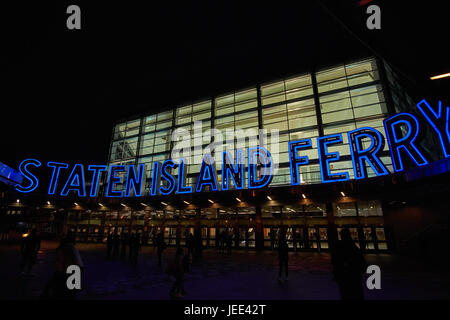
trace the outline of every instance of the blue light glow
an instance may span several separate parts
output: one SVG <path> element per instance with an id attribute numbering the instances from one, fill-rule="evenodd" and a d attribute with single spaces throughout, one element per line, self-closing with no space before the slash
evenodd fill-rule
<path id="1" fill-rule="evenodd" d="M 349 181 L 349 176 L 348 172 L 335 173 L 333 174 L 330 173 L 329 162 L 339 161 L 340 157 L 338 152 L 328 152 L 326 147 L 330 144 L 338 144 L 342 143 L 342 134 L 335 134 L 317 138 L 317 142 L 318 146 L 321 177 L 323 183 L 345 181 Z"/>
<path id="2" fill-rule="evenodd" d="M 175 179 L 171 174 L 167 172 L 167 168 L 175 168 L 178 166 L 177 165 L 173 160 L 169 159 L 164 161 L 161 167 L 161 179 L 163 179 L 167 181 L 169 186 L 165 187 L 162 184 L 159 188 L 159 193 L 163 195 L 168 195 L 172 193 L 175 189 L 176 187 L 176 183 Z"/>
<path id="3" fill-rule="evenodd" d="M 236 189 L 239 190 L 244 188 L 244 153 L 242 149 L 235 149 L 235 160 L 236 164 L 233 164 L 230 152 L 225 150 L 222 154 L 222 190 L 228 190 L 229 188 L 228 177 L 230 176 L 234 184 Z"/>
<path id="4" fill-rule="evenodd" d="M 47 165 L 48 167 L 52 167 L 53 169 L 51 178 L 49 186 L 48 193 L 50 195 L 55 194 L 58 180 L 59 179 L 60 171 L 61 168 L 64 169 L 68 168 L 70 166 L 66 163 L 52 162 L 48 162 Z"/>
<path id="5" fill-rule="evenodd" d="M 136 173 L 134 165 L 129 165 L 128 168 L 126 184 L 125 191 L 125 197 L 130 197 L 131 192 L 131 188 L 133 188 L 134 194 L 137 198 L 142 196 L 142 192 L 145 179 L 144 180 L 145 166 L 144 164 L 139 164 L 138 167 L 138 174 L 136 178 Z"/>
<path id="6" fill-rule="evenodd" d="M 60 194 L 62 196 L 67 196 L 69 191 L 73 190 L 77 192 L 79 197 L 86 197 L 85 188 L 84 169 L 82 164 L 76 164 L 73 168 L 70 175 L 65 184 Z"/>
<path id="7" fill-rule="evenodd" d="M 88 171 L 93 171 L 93 176 L 91 184 L 90 195 L 88 196 L 92 197 L 96 197 L 98 192 L 98 186 L 100 178 L 100 173 L 107 170 L 107 166 L 105 165 L 89 165 L 88 167 Z"/>
<path id="8" fill-rule="evenodd" d="M 290 168 L 291 185 L 300 185 L 299 174 L 300 173 L 298 169 L 299 166 L 305 165 L 309 163 L 309 160 L 307 156 L 299 156 L 297 152 L 301 149 L 311 149 L 312 147 L 311 139 L 305 139 L 289 142 L 288 147 L 289 152 Z"/>
<path id="9" fill-rule="evenodd" d="M 400 150 L 404 150 L 418 167 L 429 163 L 414 143 L 419 133 L 419 121 L 414 115 L 407 113 L 400 113 L 384 120 L 384 125 L 386 134 L 390 149 L 393 166 L 395 171 L 399 172 L 404 170 L 403 161 Z M 408 131 L 405 136 L 399 139 L 396 133 L 396 129 L 400 130 L 401 123 L 408 127 Z"/>
<path id="10" fill-rule="evenodd" d="M 213 165 L 213 161 L 212 159 L 211 154 L 205 154 L 202 163 L 196 186 L 196 192 L 202 192 L 205 186 L 210 186 L 211 190 L 213 191 L 217 191 L 218 189 L 216 174 Z"/>
<path id="11" fill-rule="evenodd" d="M 26 193 L 34 191 L 38 186 L 39 185 L 39 181 L 37 177 L 30 172 L 27 168 L 30 165 L 37 167 L 41 167 L 41 162 L 35 159 L 25 159 L 20 163 L 19 167 L 19 171 L 23 176 L 26 179 L 30 181 L 30 182 L 29 186 L 25 187 L 23 185 L 19 184 L 15 185 L 15 190 L 20 191 L 18 192 Z"/>
<path id="12" fill-rule="evenodd" d="M 263 147 L 260 146 L 248 148 L 248 189 L 257 189 L 262 188 L 266 186 L 271 182 L 272 178 L 272 159 L 269 151 Z M 264 171 L 261 175 L 260 179 L 256 179 L 257 175 L 256 171 L 256 167 L 258 162 L 256 158 L 261 155 L 265 162 L 260 164 L 263 169 L 264 167 Z"/>
<path id="13" fill-rule="evenodd" d="M 153 163 L 152 175 L 151 192 L 150 191 L 151 196 L 156 196 L 158 188 L 160 184 L 160 181 L 159 176 L 160 178 L 159 171 L 159 161 L 158 163 L 157 161 Z"/>
<path id="14" fill-rule="evenodd" d="M 115 174 L 117 172 L 125 172 L 125 169 L 126 170 L 124 165 L 111 165 L 109 170 L 109 174 L 108 183 L 106 191 L 106 197 L 122 197 L 124 192 L 120 191 L 114 191 L 113 189 L 115 184 L 121 183 L 122 181 L 121 177 L 116 177 Z"/>
<path id="15" fill-rule="evenodd" d="M 449 125 L 450 111 L 450 107 L 447 106 L 445 109 L 445 117 L 443 117 L 442 110 L 442 103 L 440 100 L 438 103 L 438 110 L 437 112 L 429 105 L 425 99 L 417 104 L 418 109 L 420 110 L 422 114 L 431 125 L 435 131 L 438 135 L 439 139 L 443 152 L 445 158 L 450 157 L 450 132 Z"/>
<path id="16" fill-rule="evenodd" d="M 178 172 L 177 193 L 180 194 L 192 193 L 193 188 L 191 187 L 193 186 L 184 186 L 184 182 L 186 177 L 185 163 L 185 159 L 184 158 L 180 158 L 179 162 L 178 171 Z"/>
<path id="17" fill-rule="evenodd" d="M 365 162 L 369 164 L 372 169 L 377 176 L 388 175 L 388 170 L 378 156 L 377 153 L 383 150 L 384 146 L 384 138 L 378 130 L 368 127 L 364 127 L 348 132 L 348 136 L 352 158 L 355 179 L 362 179 L 367 177 L 367 171 Z M 363 150 L 361 149 L 362 145 L 362 138 L 368 137 L 371 141 L 371 145 L 367 148 Z"/>

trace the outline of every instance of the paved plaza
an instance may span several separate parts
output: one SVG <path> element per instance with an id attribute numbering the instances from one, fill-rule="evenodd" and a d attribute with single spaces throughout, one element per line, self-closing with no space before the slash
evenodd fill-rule
<path id="1" fill-rule="evenodd" d="M 203 260 L 193 262 L 191 271 L 185 275 L 185 288 L 188 293 L 186 299 L 202 300 L 229 299 L 284 300 L 339 299 L 338 289 L 331 272 L 330 255 L 325 252 L 318 253 L 294 252 L 289 253 L 289 281 L 281 283 L 277 282 L 277 252 L 266 251 L 260 252 L 242 250 L 234 251 L 231 256 L 219 256 L 214 248 L 203 251 Z M 168 292 L 174 280 L 163 272 L 167 263 L 174 257 L 175 251 L 172 247 L 164 251 L 164 261 L 161 269 L 157 265 L 156 252 L 153 247 L 143 247 L 137 267 L 131 266 L 126 258 L 118 257 L 109 261 L 105 260 L 106 246 L 99 244 L 77 244 L 85 264 L 83 287 L 78 299 L 169 299 Z M 414 259 L 384 254 L 367 254 L 366 259 L 369 264 L 378 264 L 382 269 L 382 290 L 366 290 L 365 297 L 370 300 L 391 299 L 450 299 L 450 274 L 445 266 L 436 267 Z M 0 245 L 0 282 L 0 299 L 38 299 L 54 270 L 56 242 L 43 241 L 37 262 L 32 271 L 33 277 L 25 281 L 18 276 L 19 256 L 19 245 Z"/>

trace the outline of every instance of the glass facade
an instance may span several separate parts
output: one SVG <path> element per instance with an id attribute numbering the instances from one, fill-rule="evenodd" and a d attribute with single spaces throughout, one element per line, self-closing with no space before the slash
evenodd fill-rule
<path id="1" fill-rule="evenodd" d="M 302 184 L 321 183 L 316 138 L 320 136 L 338 133 L 342 133 L 343 144 L 329 146 L 329 152 L 339 151 L 341 157 L 340 161 L 331 163 L 331 173 L 347 171 L 352 179 L 354 176 L 348 140 L 346 132 L 366 126 L 376 128 L 383 133 L 383 121 L 389 114 L 382 84 L 380 80 L 379 69 L 382 63 L 374 58 L 369 58 L 364 60 L 340 65 L 293 77 L 240 90 L 137 119 L 117 124 L 114 129 L 109 160 L 109 165 L 146 163 L 147 184 L 150 184 L 153 162 L 184 157 L 186 161 L 187 185 L 194 186 L 199 172 L 204 154 L 209 153 L 213 154 L 219 185 L 221 181 L 221 155 L 223 150 L 229 150 L 234 160 L 236 149 L 259 145 L 266 147 L 270 152 L 275 164 L 275 169 L 271 186 L 290 184 L 289 153 L 287 142 L 311 137 L 313 149 L 301 152 L 309 157 L 309 164 L 301 167 L 300 180 Z M 391 172 L 392 168 L 387 142 L 380 158 Z M 368 167 L 368 176 L 374 176 L 372 169 Z M 247 187 L 247 170 L 245 170 L 245 187 Z M 124 188 L 120 185 L 115 185 L 117 189 Z"/>

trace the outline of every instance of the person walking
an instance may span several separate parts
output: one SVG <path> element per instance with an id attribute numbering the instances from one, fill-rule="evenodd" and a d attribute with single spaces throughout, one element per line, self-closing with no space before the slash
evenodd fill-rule
<path id="1" fill-rule="evenodd" d="M 249 242 L 250 234 L 248 230 L 249 229 L 246 229 L 245 234 L 245 246 L 247 250 L 249 247 Z"/>
<path id="2" fill-rule="evenodd" d="M 288 256 L 289 258 L 288 251 L 288 244 L 285 235 L 281 234 L 280 235 L 278 246 L 278 254 L 279 270 L 278 281 L 281 282 L 282 280 L 282 276 L 284 270 L 285 276 L 285 281 L 289 280 L 288 279 Z"/>
<path id="3" fill-rule="evenodd" d="M 194 237 L 191 232 L 189 234 L 186 240 L 186 246 L 188 251 L 188 255 L 192 258 L 191 259 L 193 258 L 194 250 Z"/>
<path id="4" fill-rule="evenodd" d="M 184 288 L 184 275 L 185 269 L 183 265 L 184 255 L 183 248 L 179 247 L 176 251 L 175 259 L 167 266 L 166 273 L 167 273 L 175 278 L 174 283 L 169 293 L 170 297 L 177 299 L 183 298 L 187 293 Z"/>
<path id="5" fill-rule="evenodd" d="M 220 240 L 220 245 L 222 257 L 225 253 L 225 249 L 227 245 L 228 238 L 228 234 L 227 234 L 226 230 L 222 230 Z"/>
<path id="6" fill-rule="evenodd" d="M 129 244 L 128 234 L 127 233 L 123 233 L 121 236 L 121 257 L 125 257 L 126 255 L 127 248 Z"/>
<path id="7" fill-rule="evenodd" d="M 21 255 L 20 268 L 20 272 L 22 276 L 30 276 L 31 270 L 37 259 L 37 255 L 40 248 L 40 238 L 37 234 L 36 228 L 33 228 L 29 235 L 23 238 L 21 245 Z"/>
<path id="8" fill-rule="evenodd" d="M 342 300 L 364 300 L 364 295 L 362 279 L 363 274 L 366 268 L 366 263 L 363 255 L 360 250 L 355 244 L 351 236 L 351 234 L 348 228 L 343 228 L 341 231 L 341 240 L 339 240 L 331 250 L 331 261 L 333 269 L 334 278 L 338 284 Z"/>
<path id="9" fill-rule="evenodd" d="M 114 239 L 112 233 L 109 233 L 107 237 L 106 243 L 107 247 L 107 259 L 109 260 L 111 257 L 113 247 L 114 243 Z"/>
<path id="10" fill-rule="evenodd" d="M 275 233 L 273 229 L 271 227 L 270 233 L 269 231 L 269 236 L 271 245 L 271 249 L 272 251 L 274 250 L 275 240 Z"/>
<path id="11" fill-rule="evenodd" d="M 297 230 L 294 229 L 292 233 L 293 247 L 293 249 L 296 253 L 297 250 L 298 236 Z"/>
<path id="12" fill-rule="evenodd" d="M 119 255 L 119 250 L 121 241 L 120 236 L 117 232 L 117 230 L 115 230 L 113 238 L 113 257 L 115 257 Z"/>
<path id="13" fill-rule="evenodd" d="M 71 300 L 76 299 L 78 289 L 69 289 L 67 285 L 68 278 L 72 275 L 67 273 L 68 267 L 75 265 L 79 267 L 81 271 L 81 277 L 83 274 L 84 265 L 78 250 L 75 245 L 73 234 L 70 231 L 60 242 L 60 243 L 56 250 L 55 271 L 45 289 L 42 298 L 58 299 Z"/>
<path id="14" fill-rule="evenodd" d="M 230 231 L 226 234 L 227 253 L 227 254 L 231 256 L 232 250 L 233 237 Z"/>
<path id="15" fill-rule="evenodd" d="M 138 258 L 141 247 L 141 239 L 140 234 L 135 234 L 132 240 L 132 245 L 130 248 L 131 259 L 131 263 L 133 266 L 137 266 Z"/>
<path id="16" fill-rule="evenodd" d="M 163 252 L 166 248 L 166 243 L 164 242 L 164 238 L 162 233 L 160 232 L 157 236 L 157 250 L 158 262 L 158 266 L 161 267 L 162 263 L 162 256 Z"/>

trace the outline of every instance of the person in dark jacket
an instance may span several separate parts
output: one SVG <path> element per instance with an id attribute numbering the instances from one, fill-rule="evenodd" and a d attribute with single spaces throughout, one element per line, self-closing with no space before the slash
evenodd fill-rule
<path id="1" fill-rule="evenodd" d="M 31 233 L 23 238 L 21 245 L 21 252 L 20 271 L 23 276 L 29 276 L 32 268 L 35 263 L 37 259 L 37 255 L 40 248 L 40 239 L 37 233 L 36 229 L 32 229 Z"/>
<path id="2" fill-rule="evenodd" d="M 331 250 L 331 254 L 334 277 L 339 287 L 342 300 L 363 300 L 364 298 L 362 279 L 362 276 L 365 270 L 366 265 L 365 260 L 359 248 L 357 247 L 352 239 L 350 232 L 348 228 L 341 229 L 341 240 L 339 240 Z"/>
<path id="3" fill-rule="evenodd" d="M 62 238 L 59 245 L 56 250 L 56 258 L 55 271 L 47 285 L 41 298 L 50 299 L 75 299 L 78 291 L 78 289 L 69 289 L 67 285 L 67 280 L 70 275 L 66 272 L 69 266 L 77 265 L 82 271 L 84 266 L 78 250 L 75 245 L 74 235 L 69 231 L 66 237 Z M 83 272 L 81 272 L 82 277 Z"/>

